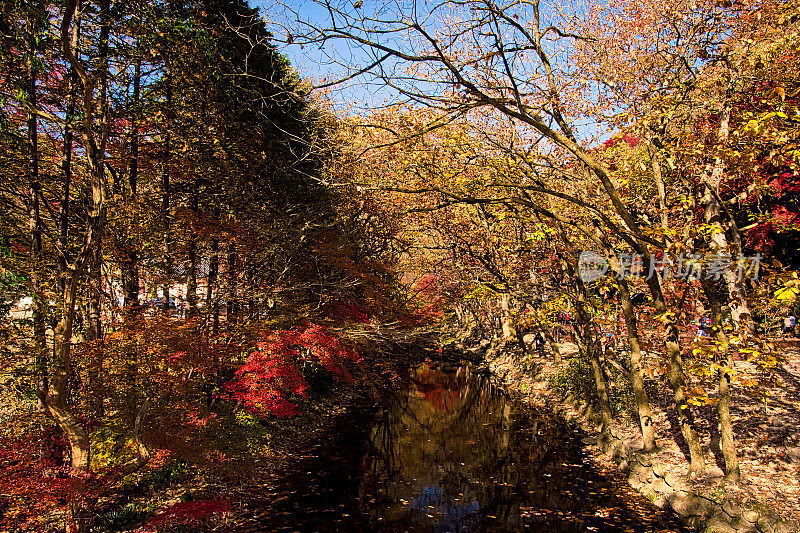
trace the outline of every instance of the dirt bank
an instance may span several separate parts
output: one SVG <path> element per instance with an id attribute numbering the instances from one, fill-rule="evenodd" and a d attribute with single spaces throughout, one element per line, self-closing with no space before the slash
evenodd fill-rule
<path id="1" fill-rule="evenodd" d="M 550 357 L 523 357 L 507 351 L 487 353 L 487 365 L 497 376 L 526 401 L 549 407 L 590 435 L 585 441 L 595 461 L 605 466 L 614 466 L 627 475 L 630 484 L 662 508 L 670 507 L 688 523 L 703 531 L 722 532 L 797 532 L 800 515 L 800 457 L 797 446 L 797 429 L 800 418 L 800 357 L 794 352 L 781 370 L 784 386 L 773 392 L 767 405 L 754 406 L 743 398 L 737 398 L 736 428 L 743 479 L 737 484 L 725 483 L 714 452 L 715 443 L 709 437 L 713 416 L 701 410 L 698 417 L 698 426 L 707 456 L 708 474 L 704 479 L 693 480 L 688 477 L 688 463 L 679 445 L 666 394 L 652 398 L 659 449 L 653 454 L 643 453 L 635 419 L 622 413 L 616 418 L 612 428 L 612 446 L 604 452 L 595 443 L 600 430 L 592 406 L 569 395 L 562 397 L 553 390 L 550 381 L 575 353 L 574 345 L 565 344 L 561 347 L 566 360 L 558 367 Z"/>

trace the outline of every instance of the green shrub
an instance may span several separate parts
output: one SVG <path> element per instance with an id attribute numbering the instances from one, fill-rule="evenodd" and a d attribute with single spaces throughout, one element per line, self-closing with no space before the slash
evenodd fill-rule
<path id="1" fill-rule="evenodd" d="M 136 446 L 133 437 L 115 424 L 102 425 L 91 433 L 91 439 L 93 444 L 91 458 L 93 469 L 112 468 L 118 466 L 133 458 L 136 451 Z"/>
<path id="2" fill-rule="evenodd" d="M 593 377 L 593 371 L 590 363 L 587 359 L 581 358 L 574 358 L 567 361 L 566 365 L 561 368 L 553 375 L 549 379 L 551 389 L 564 396 L 570 393 L 577 398 L 593 400 L 596 396 L 596 389 Z"/>
<path id="3" fill-rule="evenodd" d="M 551 389 L 564 396 L 570 393 L 575 397 L 593 403 L 597 402 L 597 393 L 592 366 L 588 359 L 581 357 L 568 360 L 567 364 L 550 377 L 549 381 Z M 606 373 L 608 385 L 609 401 L 614 415 L 624 411 L 631 411 L 634 405 L 632 391 L 628 377 L 614 367 Z"/>
<path id="4" fill-rule="evenodd" d="M 152 510 L 149 506 L 146 508 L 141 508 L 136 504 L 130 503 L 123 506 L 111 510 L 99 516 L 92 528 L 92 533 L 103 533 L 128 530 L 144 522 Z"/>
<path id="5" fill-rule="evenodd" d="M 185 478 L 188 473 L 188 462 L 177 459 L 173 459 L 168 463 L 147 473 L 143 478 L 140 484 L 148 487 L 153 491 L 161 490 L 181 481 Z"/>

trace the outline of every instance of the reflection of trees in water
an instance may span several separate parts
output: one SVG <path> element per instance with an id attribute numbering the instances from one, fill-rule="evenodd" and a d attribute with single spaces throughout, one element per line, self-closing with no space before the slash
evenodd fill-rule
<path id="1" fill-rule="evenodd" d="M 362 504 L 376 516 L 387 516 L 382 506 L 396 504 L 401 500 L 418 501 L 422 493 L 437 494 L 437 512 L 441 520 L 450 520 L 455 516 L 465 519 L 475 500 L 480 503 L 480 513 L 508 521 L 517 513 L 520 500 L 526 498 L 559 432 L 553 424 L 521 411 L 520 406 L 492 384 L 488 375 L 463 367 L 452 373 L 422 365 L 411 377 L 408 394 L 398 394 L 389 398 L 371 435 L 369 452 L 365 458 L 365 478 L 361 487 Z M 411 520 L 413 513 L 410 503 L 395 514 L 402 520 Z M 366 504 L 374 497 L 374 505 Z"/>
<path id="2" fill-rule="evenodd" d="M 452 410 L 458 402 L 460 394 L 467 384 L 468 369 L 464 368 L 448 372 L 423 364 L 417 370 L 410 378 L 410 382 L 415 390 L 417 391 L 438 410 L 447 411 Z"/>
<path id="3" fill-rule="evenodd" d="M 581 463 L 575 439 L 552 413 L 534 411 L 515 403 L 492 385 L 488 377 L 466 368 L 448 377 L 438 376 L 435 369 L 422 379 L 416 373 L 407 393 L 397 393 L 380 405 L 362 414 L 370 418 L 368 427 L 356 412 L 355 418 L 343 418 L 326 440 L 318 442 L 286 470 L 292 473 L 266 493 L 260 488 L 257 500 L 248 502 L 254 517 L 236 531 L 274 531 L 278 530 L 331 531 L 516 531 L 531 525 L 531 530 L 555 533 L 595 531 L 650 531 L 659 530 L 684 531 L 675 521 L 663 521 L 645 498 L 633 499 L 624 491 L 631 490 L 623 480 L 620 485 L 603 478 Z M 418 387 L 437 382 L 458 392 L 444 411 Z"/>

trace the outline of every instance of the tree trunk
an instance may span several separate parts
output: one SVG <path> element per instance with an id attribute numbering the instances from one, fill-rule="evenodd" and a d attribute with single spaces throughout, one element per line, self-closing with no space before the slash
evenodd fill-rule
<path id="1" fill-rule="evenodd" d="M 77 121 L 74 120 L 76 100 L 79 81 L 75 67 L 71 65 L 69 69 L 68 82 L 68 95 L 65 118 L 62 170 L 63 174 L 63 181 L 59 219 L 59 238 L 60 252 L 58 256 L 59 271 L 62 275 L 66 273 L 69 260 L 68 248 L 69 238 L 70 191 L 73 173 L 72 168 L 74 128 Z M 76 2 L 72 15 L 74 19 L 71 38 L 69 46 L 73 55 L 77 57 L 80 32 L 80 2 Z M 58 287 L 59 291 L 63 296 L 65 290 L 64 279 L 63 277 L 59 279 Z"/>
<path id="2" fill-rule="evenodd" d="M 98 417 L 104 415 L 104 404 L 103 400 L 105 392 L 102 369 L 104 360 L 103 336 L 100 304 L 102 276 L 101 271 L 101 249 L 99 245 L 95 249 L 89 261 L 89 270 L 88 275 L 86 315 L 88 324 L 86 340 L 92 342 L 94 341 L 100 343 L 90 352 L 95 355 L 95 359 L 89 362 L 88 369 L 88 377 L 91 390 L 93 394 L 93 408 Z"/>
<path id="3" fill-rule="evenodd" d="M 125 351 L 125 363 L 127 367 L 125 401 L 129 413 L 136 413 L 138 400 L 137 393 L 138 383 L 138 352 L 134 332 L 139 322 L 141 309 L 139 300 L 140 292 L 140 286 L 137 249 L 139 242 L 139 235 L 135 234 L 126 240 L 123 252 L 122 270 L 123 286 L 123 321 L 124 327 L 127 332 L 127 341 Z M 133 111 L 131 115 L 129 172 L 127 201 L 132 207 L 132 227 L 138 230 L 139 224 L 139 210 L 137 206 L 139 142 L 138 127 L 141 72 L 141 62 L 138 57 L 134 62 L 133 93 Z"/>
<path id="4" fill-rule="evenodd" d="M 45 410 L 48 375 L 48 361 L 46 345 L 46 333 L 44 317 L 44 298 L 40 287 L 39 272 L 41 267 L 42 239 L 42 224 L 40 209 L 41 186 L 39 176 L 38 123 L 36 112 L 30 111 L 27 118 L 27 132 L 29 195 L 29 226 L 31 242 L 30 263 L 30 281 L 33 294 L 32 313 L 34 348 L 36 372 L 38 376 L 36 388 L 37 402 L 40 412 Z M 37 75 L 35 63 L 36 48 L 34 23 L 28 20 L 28 28 L 30 36 L 30 58 L 27 65 L 28 83 L 28 97 L 31 108 L 36 110 L 37 102 Z"/>
<path id="5" fill-rule="evenodd" d="M 137 451 L 136 457 L 130 461 L 120 466 L 118 476 L 124 477 L 140 469 L 148 463 L 150 459 L 150 453 L 144 442 L 142 435 L 142 427 L 151 403 L 151 398 L 147 397 L 137 412 L 134 423 L 134 442 L 136 443 Z"/>
<path id="6" fill-rule="evenodd" d="M 93 199 L 95 209 L 104 203 L 105 157 L 106 141 L 108 137 L 109 123 L 108 80 L 108 50 L 110 26 L 110 0 L 103 0 L 100 4 L 100 30 L 98 48 L 98 59 L 99 65 L 97 74 L 99 93 L 96 104 L 96 112 L 99 116 L 99 128 L 101 135 L 101 142 L 98 146 L 95 142 L 91 156 L 94 168 Z M 100 301 L 102 284 L 102 232 L 98 232 L 98 238 L 89 252 L 89 305 L 88 309 L 89 321 L 89 330 L 88 341 L 102 340 L 101 307 Z M 89 134 L 92 125 L 88 124 L 85 129 L 85 135 Z M 94 216 L 101 216 L 99 209 Z M 93 225 L 97 226 L 97 221 L 92 221 Z M 102 220 L 103 227 L 106 220 Z"/>
<path id="7" fill-rule="evenodd" d="M 717 408 L 720 424 L 721 445 L 725 466 L 725 480 L 736 482 L 740 480 L 740 470 L 734 437 L 732 418 L 730 412 L 731 399 L 730 388 L 732 360 L 730 349 L 721 344 L 718 360 L 720 367 L 718 379 L 719 385 L 719 400 L 717 404 Z M 727 343 L 726 335 L 718 332 L 724 340 L 718 339 L 719 343 Z"/>
<path id="8" fill-rule="evenodd" d="M 63 173 L 63 182 L 61 200 L 61 209 L 59 219 L 59 238 L 60 252 L 58 258 L 59 269 L 62 273 L 66 271 L 68 262 L 69 226 L 70 192 L 72 177 L 73 131 L 73 125 L 70 118 L 74 114 L 75 94 L 74 85 L 76 82 L 74 75 L 70 77 L 70 94 L 67 105 L 66 114 L 66 120 L 64 136 L 63 159 L 62 169 Z M 58 286 L 62 294 L 65 288 L 62 282 Z"/>
<path id="9" fill-rule="evenodd" d="M 98 341 L 102 339 L 101 303 L 102 265 L 102 255 L 100 245 L 93 250 L 89 265 L 88 287 L 87 302 L 88 330 L 87 341 Z"/>
<path id="10" fill-rule="evenodd" d="M 566 268 L 575 290 L 575 313 L 577 321 L 574 328 L 576 340 L 582 358 L 589 361 L 592 367 L 594 383 L 596 387 L 598 404 L 600 411 L 602 427 L 601 426 L 600 444 L 603 449 L 610 443 L 611 437 L 610 431 L 613 416 L 610 403 L 607 384 L 599 356 L 599 343 L 592 329 L 590 316 L 586 309 L 589 303 L 587 290 L 574 265 L 565 259 L 562 263 Z M 569 251 L 570 257 L 576 257 L 572 244 L 559 224 L 559 230 L 562 238 Z"/>
<path id="11" fill-rule="evenodd" d="M 64 274 L 64 293 L 62 314 L 54 330 L 54 365 L 47 398 L 47 405 L 49 412 L 65 435 L 69 446 L 71 476 L 81 476 L 86 474 L 90 471 L 91 450 L 89 433 L 67 407 L 69 376 L 71 369 L 71 335 L 77 302 L 77 273 L 70 267 Z M 77 532 L 82 533 L 88 530 L 88 521 L 85 515 L 85 509 L 78 499 L 72 499 L 68 509 L 68 514 L 72 522 L 77 525 Z"/>
<path id="12" fill-rule="evenodd" d="M 165 316 L 169 316 L 169 309 L 170 291 L 173 261 L 172 254 L 172 249 L 171 206 L 170 161 L 171 153 L 170 149 L 171 133 L 168 125 L 164 135 L 164 156 L 162 172 L 162 201 L 161 212 L 164 229 L 164 273 L 163 294 L 162 311 Z M 171 79 L 168 72 L 167 74 L 166 103 L 167 113 L 171 112 L 172 96 Z"/>
<path id="13" fill-rule="evenodd" d="M 682 435 L 690 452 L 690 472 L 693 477 L 704 476 L 706 468 L 705 460 L 695 427 L 692 413 L 686 399 L 685 381 L 681 351 L 679 331 L 672 314 L 668 312 L 666 304 L 661 287 L 661 281 L 659 275 L 648 275 L 646 281 L 652 296 L 656 313 L 661 316 L 664 322 L 665 334 L 664 348 L 669 366 L 668 373 L 668 378 L 672 391 Z M 645 268 L 649 271 L 654 271 L 651 267 L 653 259 L 645 247 L 643 256 Z"/>
<path id="14" fill-rule="evenodd" d="M 228 325 L 235 325 L 238 320 L 238 313 L 239 309 L 238 302 L 238 288 L 237 257 L 235 243 L 231 241 L 228 246 L 228 259 L 227 263 L 228 283 L 227 308 L 227 321 Z"/>
<path id="15" fill-rule="evenodd" d="M 189 266 L 187 271 L 186 286 L 187 312 L 187 319 L 198 315 L 197 273 L 197 238 L 195 232 L 192 231 L 189 239 L 188 248 L 188 258 Z M 191 193 L 190 208 L 196 218 L 198 213 L 199 193 L 198 189 L 199 184 L 196 178 Z"/>
<path id="16" fill-rule="evenodd" d="M 137 248 L 134 241 L 130 240 L 124 253 L 123 268 L 124 320 L 129 323 L 134 321 L 139 312 L 139 292 L 140 292 Z M 129 201 L 135 205 L 137 201 L 138 177 L 138 158 L 139 146 L 138 123 L 138 110 L 140 95 L 141 61 L 137 58 L 134 64 L 133 93 L 133 106 L 134 110 L 131 120 L 131 153 L 129 163 Z M 133 227 L 138 228 L 138 209 L 133 208 Z"/>
<path id="17" fill-rule="evenodd" d="M 66 435 L 70 446 L 71 462 L 71 468 L 75 473 L 88 472 L 90 457 L 89 434 L 74 416 L 67 409 L 67 392 L 71 362 L 71 338 L 77 302 L 77 296 L 78 274 L 70 268 L 65 275 L 65 292 L 63 298 L 63 307 L 61 316 L 54 330 L 54 364 L 48 392 L 47 405 L 50 412 Z"/>
<path id="18" fill-rule="evenodd" d="M 688 404 L 685 388 L 685 379 L 683 371 L 683 365 L 679 341 L 679 330 L 673 322 L 669 321 L 665 324 L 666 334 L 665 348 L 669 359 L 668 378 L 676 406 L 676 412 L 682 435 L 690 451 L 690 472 L 693 477 L 704 476 L 706 467 L 705 460 L 696 430 L 692 413 Z"/>
<path id="19" fill-rule="evenodd" d="M 630 369 L 629 376 L 634 395 L 642 438 L 644 452 L 653 452 L 656 448 L 656 443 L 651 406 L 644 382 L 642 364 L 643 359 L 636 315 L 632 302 L 629 288 L 626 277 L 628 275 L 622 266 L 613 248 L 607 241 L 598 224 L 595 224 L 595 233 L 597 240 L 603 244 L 605 253 L 610 262 L 612 270 L 616 273 L 620 304 L 626 324 L 626 328 L 629 350 Z"/>
<path id="20" fill-rule="evenodd" d="M 123 316 L 126 323 L 130 323 L 134 322 L 139 311 L 139 297 L 140 293 L 138 263 L 138 255 L 135 248 L 129 248 L 126 252 L 122 262 L 123 276 L 123 300 L 124 312 Z"/>
<path id="21" fill-rule="evenodd" d="M 601 429 L 601 446 L 605 447 L 610 441 L 610 429 L 612 421 L 612 414 L 607 384 L 600 360 L 598 355 L 599 347 L 597 342 L 590 342 L 587 344 L 583 344 L 586 355 L 591 363 L 598 397 L 598 405 L 600 410 L 602 426 Z"/>
<path id="22" fill-rule="evenodd" d="M 670 379 L 683 435 L 690 449 L 691 459 L 691 471 L 694 476 L 705 472 L 705 464 L 689 408 L 685 401 L 683 369 L 681 357 L 678 330 L 668 312 L 658 276 L 647 276 L 647 283 L 653 297 L 656 312 L 664 318 L 666 337 L 665 348 L 670 365 Z M 574 154 L 599 181 L 606 193 L 614 209 L 627 227 L 636 237 L 635 239 L 621 232 L 620 235 L 644 258 L 645 266 L 649 268 L 652 263 L 652 257 L 643 239 L 643 235 L 635 219 L 629 211 L 610 177 L 602 165 L 597 162 L 592 154 L 581 147 L 571 130 L 563 120 L 558 121 L 563 133 L 553 130 L 538 115 L 524 116 L 525 121 L 545 136 Z M 549 77 L 548 82 L 552 91 L 557 92 L 554 81 Z"/>
<path id="23" fill-rule="evenodd" d="M 723 327 L 722 309 L 725 303 L 729 304 L 732 320 L 737 329 L 753 331 L 752 317 L 747 300 L 743 280 L 730 266 L 722 265 L 724 268 L 714 274 L 725 286 L 725 295 L 713 279 L 708 279 L 712 272 L 702 277 L 701 284 L 710 304 L 714 328 L 719 369 L 718 382 L 718 399 L 717 408 L 720 426 L 721 446 L 725 463 L 725 479 L 731 481 L 739 481 L 740 472 L 734 439 L 732 419 L 730 413 L 731 396 L 730 391 L 730 375 L 732 360 L 729 341 Z M 722 156 L 717 156 L 710 179 L 706 184 L 706 192 L 703 198 L 704 218 L 711 231 L 709 246 L 719 260 L 726 256 L 732 262 L 741 251 L 740 237 L 734 219 L 728 214 L 728 224 L 723 223 L 723 207 L 719 195 L 719 190 L 725 171 L 725 164 Z M 721 147 L 727 144 L 729 137 L 729 125 L 731 110 L 726 101 L 721 113 L 718 134 L 718 141 Z M 736 246 L 732 246 L 727 237 L 726 229 L 730 229 L 733 234 Z"/>
<path id="24" fill-rule="evenodd" d="M 99 96 L 95 97 L 93 90 L 94 84 L 74 52 L 70 31 L 77 8 L 77 0 L 67 0 L 61 27 L 62 51 L 81 79 L 83 91 L 81 115 L 83 120 L 82 132 L 91 197 L 87 210 L 87 223 L 84 243 L 74 262 L 66 267 L 61 284 L 64 288 L 62 314 L 54 330 L 54 363 L 48 391 L 47 406 L 49 411 L 67 437 L 70 445 L 72 470 L 77 473 L 85 472 L 89 469 L 90 449 L 88 432 L 67 409 L 68 382 L 71 369 L 71 340 L 76 309 L 78 281 L 88 262 L 95 257 L 101 243 L 106 221 L 104 182 L 104 157 L 108 131 L 108 109 L 106 99 L 107 57 L 101 57 L 98 75 L 100 82 Z M 100 35 L 101 50 L 107 50 L 109 14 L 109 0 L 101 2 L 102 24 Z M 100 138 L 94 125 L 96 113 L 95 103 L 102 114 L 99 130 Z"/>
<path id="25" fill-rule="evenodd" d="M 500 298 L 500 306 L 501 314 L 500 318 L 501 322 L 502 340 L 506 342 L 513 338 L 516 334 L 512 319 L 510 305 L 510 293 L 501 293 Z"/>
<path id="26" fill-rule="evenodd" d="M 611 441 L 611 435 L 610 431 L 613 415 L 611 408 L 607 385 L 599 356 L 599 343 L 592 329 L 590 314 L 587 308 L 589 304 L 588 292 L 577 268 L 577 253 L 562 224 L 558 221 L 556 225 L 560 237 L 567 250 L 567 258 L 562 258 L 561 263 L 571 286 L 574 290 L 575 314 L 577 322 L 574 326 L 576 342 L 582 358 L 589 360 L 592 367 L 594 383 L 596 387 L 598 404 L 600 411 L 602 428 L 599 441 L 601 448 L 605 449 Z"/>
<path id="27" fill-rule="evenodd" d="M 724 297 L 721 293 L 721 289 L 714 281 L 705 277 L 701 280 L 703 288 L 711 307 L 711 316 L 715 334 L 716 348 L 716 360 L 719 366 L 718 377 L 718 399 L 717 406 L 721 443 L 721 448 L 725 464 L 725 480 L 737 482 L 740 477 L 740 470 L 734 437 L 732 417 L 730 413 L 731 397 L 730 389 L 732 358 L 729 340 L 722 326 L 722 302 Z"/>
<path id="28" fill-rule="evenodd" d="M 626 279 L 619 279 L 618 284 L 621 307 L 625 318 L 629 349 L 629 355 L 631 368 L 630 377 L 638 414 L 643 443 L 644 452 L 655 452 L 656 444 L 651 407 L 648 395 L 646 391 L 643 376 L 641 344 L 638 329 L 638 325 Z"/>
<path id="29" fill-rule="evenodd" d="M 250 319 L 257 318 L 257 308 L 252 290 L 248 290 L 246 289 L 255 286 L 255 271 L 253 267 L 248 265 L 247 266 L 243 265 L 242 267 L 245 278 L 243 286 L 247 295 L 246 301 L 247 305 L 247 311 L 246 316 Z M 240 297 L 240 301 L 245 301 L 245 297 Z"/>
<path id="30" fill-rule="evenodd" d="M 652 138 L 648 142 L 648 149 L 653 169 L 653 176 L 657 186 L 659 206 L 660 223 L 664 231 L 669 227 L 669 212 L 666 203 L 666 187 L 663 179 L 659 151 Z"/>
<path id="31" fill-rule="evenodd" d="M 600 411 L 601 423 L 600 446 L 604 450 L 610 442 L 611 438 L 610 432 L 613 415 L 608 394 L 608 388 L 599 355 L 599 343 L 591 330 L 591 325 L 588 321 L 588 315 L 583 308 L 582 302 L 578 302 L 576 306 L 577 324 L 575 324 L 576 340 L 581 358 L 589 361 L 592 367 L 593 378 L 597 395 L 597 404 Z"/>
<path id="32" fill-rule="evenodd" d="M 719 191 L 721 183 L 725 173 L 725 163 L 722 157 L 718 156 L 715 161 L 714 167 L 710 178 L 706 185 L 706 191 L 702 201 L 704 209 L 704 219 L 711 229 L 709 248 L 720 258 L 727 257 L 731 262 L 735 262 L 742 250 L 740 235 L 732 216 L 728 213 L 723 217 L 724 207 L 720 200 Z M 727 300 L 731 313 L 731 319 L 736 327 L 740 327 L 752 332 L 753 328 L 752 316 L 746 294 L 743 277 L 737 274 L 730 265 L 720 273 L 727 290 Z M 718 133 L 718 141 L 722 147 L 728 142 L 729 134 L 730 108 L 726 101 L 722 111 Z M 727 234 L 728 229 L 733 235 L 733 243 L 729 242 Z"/>
<path id="33" fill-rule="evenodd" d="M 213 315 L 213 323 L 212 330 L 214 335 L 218 334 L 219 318 L 219 307 L 218 298 L 213 298 L 219 270 L 219 239 L 216 235 L 212 238 L 211 249 L 211 254 L 207 279 L 207 284 L 205 301 L 206 309 L 210 309 Z M 215 219 L 219 220 L 219 208 L 215 209 Z"/>

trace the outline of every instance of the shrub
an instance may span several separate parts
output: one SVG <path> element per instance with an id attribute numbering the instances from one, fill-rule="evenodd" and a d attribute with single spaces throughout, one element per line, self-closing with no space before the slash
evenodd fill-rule
<path id="1" fill-rule="evenodd" d="M 136 452 L 135 443 L 132 435 L 124 433 L 114 426 L 110 425 L 104 425 L 91 432 L 91 438 L 93 446 L 91 459 L 93 469 L 111 468 L 121 465 L 134 456 Z"/>
<path id="2" fill-rule="evenodd" d="M 144 521 L 151 511 L 149 508 L 142 509 L 133 502 L 128 504 L 111 510 L 99 516 L 96 520 L 92 531 L 99 533 L 112 532 L 117 531 L 126 530 Z"/>
<path id="3" fill-rule="evenodd" d="M 563 395 L 570 393 L 574 396 L 590 402 L 596 402 L 597 393 L 592 366 L 589 360 L 584 358 L 574 358 L 569 360 L 567 364 L 550 377 L 550 388 Z M 613 414 L 618 414 L 624 411 L 631 411 L 634 405 L 632 391 L 628 377 L 614 367 L 606 372 L 608 387 L 609 400 Z"/>
<path id="4" fill-rule="evenodd" d="M 587 359 L 581 358 L 574 358 L 567 361 L 567 364 L 550 377 L 550 385 L 552 389 L 563 395 L 571 394 L 577 398 L 590 399 L 596 398 L 596 391 L 591 364 Z"/>
<path id="5" fill-rule="evenodd" d="M 342 379 L 351 379 L 346 364 L 359 362 L 363 359 L 352 349 L 346 345 L 328 328 L 314 324 L 309 324 L 301 329 L 283 330 L 271 333 L 265 332 L 255 351 L 250 354 L 246 364 L 236 371 L 234 380 L 224 384 L 223 389 L 227 398 L 237 401 L 249 412 L 261 418 L 274 417 L 291 417 L 297 414 L 297 404 L 291 401 L 292 397 L 305 397 L 308 384 L 301 370 L 320 372 L 324 369 L 332 376 Z M 312 376 L 315 383 L 323 383 L 321 376 Z"/>
<path id="6" fill-rule="evenodd" d="M 168 487 L 183 480 L 188 473 L 188 465 L 184 460 L 173 459 L 166 464 L 153 470 L 145 475 L 141 482 L 141 486 L 149 486 L 152 491 L 157 491 Z"/>

